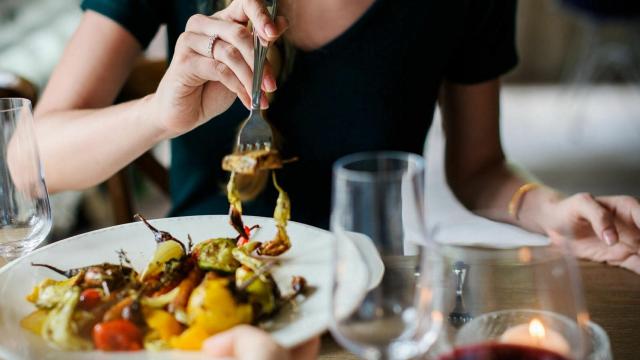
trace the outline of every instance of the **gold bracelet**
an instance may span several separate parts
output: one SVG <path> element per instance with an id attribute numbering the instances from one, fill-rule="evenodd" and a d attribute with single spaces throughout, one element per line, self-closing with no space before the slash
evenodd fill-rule
<path id="1" fill-rule="evenodd" d="M 537 188 L 542 185 L 538 183 L 526 183 L 518 188 L 518 189 L 513 195 L 508 205 L 508 212 L 511 217 L 517 221 L 519 220 L 518 215 L 522 199 L 526 193 Z"/>

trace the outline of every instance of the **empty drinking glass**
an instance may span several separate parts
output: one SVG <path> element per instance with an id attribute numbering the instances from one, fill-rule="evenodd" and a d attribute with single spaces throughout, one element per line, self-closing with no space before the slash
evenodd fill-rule
<path id="1" fill-rule="evenodd" d="M 51 214 L 49 200 L 38 153 L 35 137 L 31 104 L 29 100 L 18 98 L 0 98 L 0 257 L 11 260 L 31 251 L 45 239 L 51 228 Z"/>
<path id="2" fill-rule="evenodd" d="M 331 229 L 335 236 L 335 258 L 331 332 L 340 344 L 364 359 L 409 359 L 424 353 L 435 340 L 442 318 L 425 315 L 422 309 L 431 309 L 433 296 L 428 291 L 433 287 L 425 286 L 426 291 L 417 291 L 415 271 L 418 260 L 414 246 L 424 241 L 425 232 L 423 206 L 425 161 L 418 155 L 394 152 L 354 154 L 341 159 L 334 165 Z"/>

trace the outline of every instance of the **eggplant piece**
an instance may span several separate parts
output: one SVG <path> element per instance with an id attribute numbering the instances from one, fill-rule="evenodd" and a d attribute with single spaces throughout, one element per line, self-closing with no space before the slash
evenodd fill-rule
<path id="1" fill-rule="evenodd" d="M 71 269 L 63 270 L 47 264 L 31 263 L 32 266 L 43 267 L 47 268 L 57 273 L 69 278 L 82 274 L 78 279 L 78 285 L 82 287 L 102 287 L 104 282 L 108 286 L 110 290 L 116 289 L 125 285 L 136 275 L 135 271 L 131 267 L 120 265 L 106 263 Z"/>
<path id="2" fill-rule="evenodd" d="M 196 245 L 193 252 L 196 256 L 198 265 L 201 269 L 218 271 L 228 273 L 232 273 L 240 266 L 240 262 L 235 259 L 232 253 L 233 249 L 236 249 L 235 239 L 229 238 L 217 238 L 207 240 Z"/>
<path id="3" fill-rule="evenodd" d="M 167 266 L 165 265 L 173 261 L 180 261 L 183 257 L 187 255 L 187 249 L 183 243 L 174 237 L 168 232 L 159 230 L 150 224 L 143 216 L 136 214 L 134 218 L 143 222 L 153 233 L 157 244 L 156 250 L 152 258 L 143 272 L 140 279 L 144 281 L 151 277 L 160 276 L 163 271 L 166 271 Z M 191 243 L 189 242 L 189 252 Z"/>
<path id="4" fill-rule="evenodd" d="M 156 243 L 160 244 L 164 242 L 173 241 L 181 246 L 184 253 L 186 253 L 186 249 L 183 243 L 174 237 L 168 232 L 159 230 L 153 226 L 148 222 L 146 218 L 145 218 L 139 214 L 135 214 L 134 217 L 135 220 L 141 221 L 151 230 L 154 235 Z"/>
<path id="5" fill-rule="evenodd" d="M 223 170 L 236 173 L 248 175 L 255 175 L 258 171 L 265 170 L 270 170 L 282 168 L 283 162 L 277 150 L 269 149 L 259 150 L 251 151 L 240 154 L 232 154 L 228 155 L 223 158 L 222 166 Z"/>

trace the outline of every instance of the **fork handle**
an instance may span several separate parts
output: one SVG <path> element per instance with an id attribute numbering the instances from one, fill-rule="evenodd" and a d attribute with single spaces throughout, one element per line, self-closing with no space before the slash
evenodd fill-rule
<path id="1" fill-rule="evenodd" d="M 262 87 L 264 64 L 268 50 L 269 44 L 263 46 L 254 28 L 254 71 L 252 85 L 252 99 L 251 110 L 260 110 L 260 100 L 262 96 Z M 275 19 L 277 8 L 277 2 L 274 0 L 271 7 L 270 12 L 272 20 Z"/>

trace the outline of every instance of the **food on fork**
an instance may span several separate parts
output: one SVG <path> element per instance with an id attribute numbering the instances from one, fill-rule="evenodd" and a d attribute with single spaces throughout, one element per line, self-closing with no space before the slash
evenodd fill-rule
<path id="1" fill-rule="evenodd" d="M 261 149 L 242 153 L 236 153 L 225 156 L 222 163 L 222 168 L 227 171 L 239 174 L 250 175 L 254 175 L 261 170 L 272 170 L 282 168 L 283 162 L 277 150 L 269 149 Z"/>

